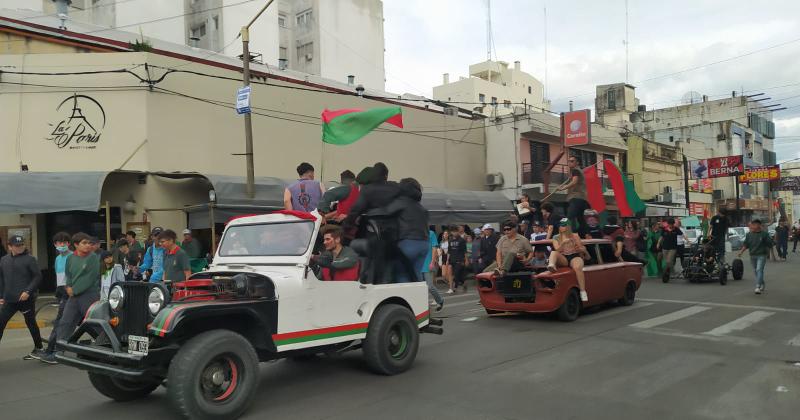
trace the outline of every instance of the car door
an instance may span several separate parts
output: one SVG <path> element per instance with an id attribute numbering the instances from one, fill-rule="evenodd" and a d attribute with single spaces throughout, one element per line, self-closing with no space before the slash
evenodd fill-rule
<path id="1" fill-rule="evenodd" d="M 598 304 L 616 298 L 611 296 L 615 293 L 615 282 L 613 278 L 613 268 L 616 262 L 614 258 L 613 249 L 611 243 L 600 243 L 589 245 L 596 248 L 594 255 L 597 255 L 596 263 L 585 267 L 584 272 L 586 283 L 586 288 L 590 305 Z M 617 297 L 623 296 L 621 294 Z"/>

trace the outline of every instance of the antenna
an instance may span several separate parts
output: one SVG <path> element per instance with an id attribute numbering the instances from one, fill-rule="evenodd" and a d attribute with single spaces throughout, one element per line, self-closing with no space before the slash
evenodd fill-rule
<path id="1" fill-rule="evenodd" d="M 629 80 L 629 56 L 628 52 L 629 42 L 629 27 L 628 4 L 628 0 L 625 0 L 625 39 L 624 43 L 625 47 L 625 64 L 626 62 L 625 80 L 627 84 Z"/>
<path id="2" fill-rule="evenodd" d="M 548 79 L 548 48 L 547 25 L 547 11 L 545 5 L 544 10 L 544 62 L 545 66 L 544 73 L 544 86 L 543 99 L 547 97 Z"/>
<path id="3" fill-rule="evenodd" d="M 487 61 L 491 61 L 492 49 L 492 39 L 491 16 L 491 0 L 487 0 L 487 9 L 486 26 L 487 34 L 486 32 L 487 50 Z"/>

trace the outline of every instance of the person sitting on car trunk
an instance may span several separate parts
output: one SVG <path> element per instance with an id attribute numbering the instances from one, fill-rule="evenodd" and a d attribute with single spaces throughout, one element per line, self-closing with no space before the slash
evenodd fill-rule
<path id="1" fill-rule="evenodd" d="M 327 281 L 354 281 L 358 279 L 359 275 L 359 258 L 355 251 L 348 247 L 342 245 L 342 237 L 343 231 L 341 227 L 336 225 L 326 225 L 321 230 L 325 250 L 321 254 L 312 256 L 312 260 L 322 267 L 322 280 Z"/>
<path id="2" fill-rule="evenodd" d="M 570 267 L 574 270 L 579 285 L 581 301 L 588 302 L 588 296 L 585 287 L 585 279 L 583 271 L 584 263 L 584 258 L 590 259 L 588 252 L 583 244 L 579 235 L 572 232 L 571 224 L 569 219 L 565 218 L 560 220 L 559 234 L 553 237 L 553 251 L 550 256 L 550 260 L 547 269 L 552 272 L 556 272 L 557 267 Z"/>
<path id="3" fill-rule="evenodd" d="M 507 272 L 520 271 L 524 271 L 527 263 L 533 259 L 533 249 L 528 239 L 517 233 L 516 224 L 512 221 L 507 221 L 503 223 L 503 235 L 497 243 L 497 250 L 496 259 L 498 263 L 498 267 L 495 271 L 495 275 L 502 276 Z"/>

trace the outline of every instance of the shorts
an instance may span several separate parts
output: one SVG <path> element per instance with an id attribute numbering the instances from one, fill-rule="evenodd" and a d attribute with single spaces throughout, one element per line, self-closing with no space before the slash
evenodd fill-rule
<path id="1" fill-rule="evenodd" d="M 573 259 L 577 258 L 581 258 L 581 254 L 579 253 L 573 253 L 575 254 L 564 255 L 564 256 L 567 260 L 568 264 L 570 264 Z"/>

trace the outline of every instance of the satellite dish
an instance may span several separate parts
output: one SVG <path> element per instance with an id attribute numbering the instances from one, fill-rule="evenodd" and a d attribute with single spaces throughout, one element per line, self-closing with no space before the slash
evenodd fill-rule
<path id="1" fill-rule="evenodd" d="M 699 92 L 693 91 L 689 91 L 682 96 L 681 101 L 682 104 L 691 104 L 698 103 L 702 102 L 702 96 Z"/>

